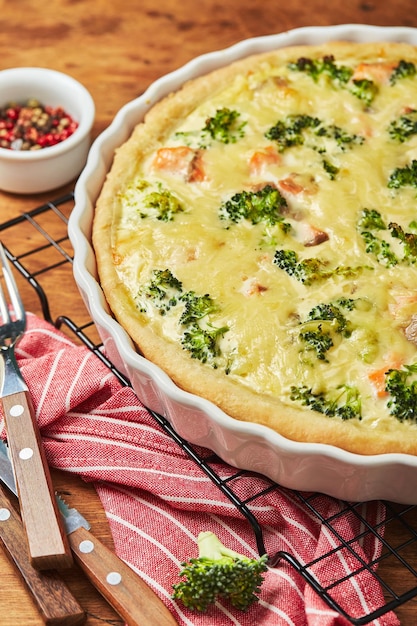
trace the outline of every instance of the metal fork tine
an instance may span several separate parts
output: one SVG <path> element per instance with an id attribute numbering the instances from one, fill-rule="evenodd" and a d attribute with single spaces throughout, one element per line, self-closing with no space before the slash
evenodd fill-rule
<path id="1" fill-rule="evenodd" d="M 9 312 L 4 292 L 2 287 L 0 283 L 0 313 L 2 321 L 3 324 L 8 323 L 11 321 Z"/>
<path id="2" fill-rule="evenodd" d="M 13 311 L 17 319 L 21 320 L 25 319 L 25 312 L 21 298 L 12 272 L 3 246 L 0 241 L 0 260 L 4 279 L 10 298 Z M 5 302 L 4 293 L 3 289 L 1 289 L 1 295 L 2 303 L 1 308 L 3 321 L 5 319 L 3 316 L 3 305 L 6 309 L 5 314 L 10 320 L 10 316 L 8 308 Z"/>
<path id="3" fill-rule="evenodd" d="M 32 565 L 38 569 L 51 569 L 69 567 L 72 563 L 71 550 L 63 526 L 56 502 L 51 478 L 36 418 L 27 386 L 19 369 L 14 353 L 14 346 L 25 330 L 26 316 L 21 298 L 3 247 L 0 242 L 0 265 L 2 269 L 3 281 L 13 312 L 11 317 L 9 306 L 3 288 L 0 283 L 0 310 L 2 317 L 0 328 L 0 351 L 3 362 L 3 372 L 1 392 L 1 399 L 10 453 L 18 491 L 22 518 L 25 528 Z"/>

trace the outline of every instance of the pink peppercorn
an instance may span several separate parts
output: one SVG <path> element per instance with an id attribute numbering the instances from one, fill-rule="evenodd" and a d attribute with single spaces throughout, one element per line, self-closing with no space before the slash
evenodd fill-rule
<path id="1" fill-rule="evenodd" d="M 44 106 L 35 100 L 29 100 L 24 103 L 9 103 L 0 109 L 0 148 L 16 150 L 36 150 L 52 146 L 65 140 L 77 129 L 78 123 L 61 107 Z"/>

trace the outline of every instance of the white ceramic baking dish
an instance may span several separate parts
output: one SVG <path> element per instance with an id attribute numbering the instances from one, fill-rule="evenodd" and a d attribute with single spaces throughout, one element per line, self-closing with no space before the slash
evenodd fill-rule
<path id="1" fill-rule="evenodd" d="M 417 29 L 397 27 L 378 27 L 363 25 L 339 25 L 328 27 L 309 27 L 243 41 L 229 48 L 200 56 L 179 69 L 157 80 L 142 96 L 128 103 L 118 112 L 110 126 L 100 135 L 91 148 L 86 166 L 77 183 L 75 190 L 75 206 L 69 222 L 69 235 L 75 252 L 74 265 L 74 276 L 89 311 L 98 329 L 108 355 L 117 368 L 128 376 L 136 393 L 145 405 L 166 417 L 180 435 L 192 443 L 210 448 L 231 465 L 264 474 L 283 486 L 297 490 L 322 492 L 349 501 L 361 501 L 383 499 L 409 504 L 417 504 L 417 457 L 400 454 L 386 454 L 374 456 L 360 456 L 328 445 L 297 443 L 286 439 L 266 427 L 234 420 L 208 401 L 182 390 L 159 368 L 138 354 L 130 338 L 112 316 L 97 279 L 95 258 L 91 243 L 91 229 L 95 202 L 111 164 L 115 148 L 122 144 L 152 105 L 186 81 L 248 55 L 290 45 L 317 44 L 331 40 L 408 42 L 417 46 Z"/>

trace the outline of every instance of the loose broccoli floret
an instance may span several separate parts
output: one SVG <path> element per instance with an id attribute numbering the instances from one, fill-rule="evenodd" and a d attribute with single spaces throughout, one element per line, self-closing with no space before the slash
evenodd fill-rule
<path id="1" fill-rule="evenodd" d="M 243 219 L 249 220 L 253 225 L 262 222 L 272 225 L 280 223 L 285 233 L 291 228 L 290 224 L 284 222 L 281 210 L 287 206 L 287 202 L 277 189 L 271 185 L 267 185 L 258 191 L 243 191 L 235 194 L 228 200 L 222 204 L 219 210 L 220 219 L 225 220 L 227 219 L 235 223 Z"/>
<path id="2" fill-rule="evenodd" d="M 417 160 L 412 160 L 412 163 L 402 168 L 396 168 L 390 176 L 388 183 L 388 188 L 397 189 L 401 187 L 408 186 L 417 188 Z"/>
<path id="3" fill-rule="evenodd" d="M 416 75 L 416 67 L 412 62 L 408 62 L 404 60 L 400 60 L 399 64 L 397 66 L 392 73 L 390 77 L 390 82 L 393 86 L 397 81 L 397 80 L 405 78 L 412 77 Z"/>
<path id="4" fill-rule="evenodd" d="M 340 65 L 336 65 L 334 55 L 327 55 L 320 59 L 316 59 L 301 57 L 295 62 L 293 62 L 288 65 L 289 69 L 296 71 L 301 71 L 310 75 L 316 83 L 321 75 L 325 75 L 333 82 L 344 86 L 349 80 L 353 73 L 350 67 Z"/>
<path id="5" fill-rule="evenodd" d="M 138 293 L 139 301 L 145 299 L 150 301 L 159 310 L 161 315 L 165 315 L 171 308 L 177 304 L 182 291 L 182 284 L 172 273 L 168 268 L 164 270 L 154 270 L 150 281 L 141 287 Z M 146 306 L 141 306 L 141 311 L 146 312 Z"/>
<path id="6" fill-rule="evenodd" d="M 253 603 L 258 601 L 258 596 L 263 580 L 262 574 L 267 571 L 267 555 L 263 555 L 259 559 L 249 558 L 225 547 L 213 532 L 201 532 L 198 537 L 198 557 L 183 563 L 182 568 L 179 575 L 185 579 L 174 585 L 173 599 L 180 600 L 188 609 L 204 612 L 218 599 L 228 599 L 233 607 L 243 611 L 247 610 Z"/>
<path id="7" fill-rule="evenodd" d="M 401 143 L 405 142 L 410 136 L 417 134 L 417 110 L 412 110 L 407 113 L 401 116 L 397 119 L 391 122 L 388 128 L 388 132 L 392 139 Z"/>
<path id="8" fill-rule="evenodd" d="M 239 138 L 243 137 L 244 133 L 243 129 L 246 123 L 247 122 L 237 122 L 241 114 L 237 111 L 224 107 L 216 111 L 215 115 L 207 119 L 205 125 L 202 130 L 203 135 L 207 134 L 213 139 L 226 144 L 231 143 L 235 143 Z"/>
<path id="9" fill-rule="evenodd" d="M 417 381 L 415 377 L 417 373 L 417 363 L 410 365 L 404 365 L 401 370 L 393 369 L 388 370 L 386 374 L 386 379 L 385 390 L 391 395 L 387 405 L 390 409 L 390 413 L 400 421 L 409 420 L 417 422 Z"/>
<path id="10" fill-rule="evenodd" d="M 361 399 L 357 389 L 348 385 L 341 385 L 336 388 L 335 392 L 327 394 L 323 392 L 315 393 L 311 389 L 304 385 L 298 387 L 293 385 L 291 388 L 291 400 L 296 401 L 300 401 L 302 405 L 306 406 L 312 410 L 322 413 L 327 416 L 332 417 L 339 417 L 343 420 L 355 418 L 361 419 Z"/>

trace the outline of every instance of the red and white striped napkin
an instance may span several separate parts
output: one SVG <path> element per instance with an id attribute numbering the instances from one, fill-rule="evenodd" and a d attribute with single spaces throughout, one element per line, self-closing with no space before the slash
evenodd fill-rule
<path id="1" fill-rule="evenodd" d="M 93 483 L 99 495 L 109 521 L 117 553 L 158 593 L 182 626 L 337 626 L 350 623 L 328 606 L 285 560 L 266 573 L 259 600 L 245 614 L 219 602 L 204 615 L 190 611 L 171 600 L 172 586 L 177 581 L 181 563 L 197 553 L 196 539 L 200 530 L 212 530 L 229 547 L 241 553 L 258 557 L 253 530 L 239 512 L 202 471 L 160 427 L 139 401 L 131 389 L 123 386 L 98 358 L 85 347 L 74 345 L 67 336 L 36 316 L 29 314 L 27 331 L 17 347 L 16 355 L 32 396 L 50 466 L 74 473 Z M 253 511 L 263 528 L 265 542 L 273 551 L 283 550 L 292 554 L 302 563 L 309 563 L 336 547 L 333 538 L 316 516 L 307 513 L 292 492 L 276 489 L 253 502 Z M 369 614 L 384 602 L 381 590 L 373 576 L 365 572 L 349 577 L 359 566 L 347 552 L 337 551 L 333 557 L 318 561 L 314 574 L 324 586 L 343 579 L 334 589 L 335 599 L 352 615 L 361 616 Z M 327 496 L 318 496 L 315 505 L 325 519 L 341 510 L 341 503 Z M 379 503 L 367 503 L 360 512 L 371 525 L 383 523 L 384 507 Z M 367 563 L 377 558 L 380 549 L 372 535 L 355 549 Z M 338 523 L 340 532 L 346 541 L 360 534 L 359 522 L 342 515 Z M 400 624 L 392 612 L 372 622 L 379 626 Z M 236 472 L 226 464 L 219 462 L 215 469 L 223 478 Z M 255 493 L 248 478 L 245 488 Z"/>

